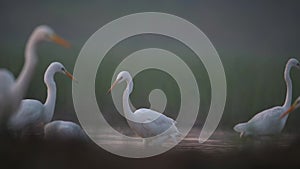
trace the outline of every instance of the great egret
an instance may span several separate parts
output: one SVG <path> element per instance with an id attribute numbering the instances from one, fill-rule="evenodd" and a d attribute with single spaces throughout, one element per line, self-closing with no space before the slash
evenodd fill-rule
<path id="1" fill-rule="evenodd" d="M 27 43 L 25 51 L 25 63 L 21 72 L 15 82 L 14 76 L 10 72 L 5 69 L 0 69 L 0 128 L 5 126 L 8 119 L 13 113 L 17 111 L 19 107 L 21 102 L 25 95 L 29 86 L 29 84 L 34 74 L 38 59 L 36 52 L 37 44 L 42 41 L 52 41 L 57 43 L 65 47 L 69 47 L 70 46 L 68 42 L 57 35 L 55 33 L 50 27 L 43 25 L 37 27 L 33 32 L 30 37 Z"/>
<path id="2" fill-rule="evenodd" d="M 62 64 L 57 62 L 52 62 L 49 66 L 46 71 L 44 77 L 44 81 L 47 87 L 47 98 L 44 104 L 37 100 L 29 99 L 22 100 L 19 110 L 14 114 L 13 114 L 9 120 L 8 125 L 9 130 L 16 131 L 16 132 L 20 131 L 26 134 L 27 131 L 31 132 L 37 130 L 41 130 L 45 124 L 51 121 L 54 113 L 56 98 L 56 84 L 54 80 L 54 76 L 57 72 L 62 73 L 73 80 L 73 76 L 68 72 Z"/>
<path id="3" fill-rule="evenodd" d="M 45 125 L 44 130 L 44 138 L 48 140 L 81 140 L 83 141 L 87 139 L 85 132 L 84 132 L 80 126 L 72 122 L 66 121 L 56 120 L 58 121 L 53 121 Z"/>
<path id="4" fill-rule="evenodd" d="M 124 81 L 128 84 L 123 94 L 123 109 L 126 117 L 133 120 L 127 120 L 128 123 L 132 130 L 138 135 L 143 138 L 147 138 L 156 136 L 160 134 L 165 133 L 161 137 L 153 139 L 149 142 L 145 142 L 146 145 L 152 145 L 170 138 L 177 144 L 177 137 L 181 135 L 176 126 L 175 127 L 176 121 L 160 113 L 150 109 L 143 108 L 139 109 L 134 112 L 131 109 L 129 103 L 129 96 L 133 89 L 133 84 L 131 75 L 126 71 L 121 71 L 118 75 L 115 81 L 112 85 L 108 92 L 109 92 L 118 84 Z"/>
<path id="5" fill-rule="evenodd" d="M 279 118 L 281 114 L 288 110 L 291 104 L 292 94 L 292 82 L 290 76 L 290 71 L 292 67 L 297 67 L 299 70 L 300 66 L 299 61 L 293 58 L 287 62 L 284 73 L 284 77 L 286 82 L 287 89 L 285 102 L 283 106 L 277 106 L 263 111 L 257 114 L 251 119 L 248 122 L 237 124 L 234 128 L 235 131 L 240 133 L 240 136 L 253 136 L 268 135 L 272 135 L 280 133 L 284 127 L 288 116 L 286 116 L 283 118 Z"/>
<path id="6" fill-rule="evenodd" d="M 300 107 L 300 97 L 298 97 L 293 104 L 287 111 L 282 114 L 281 113 L 280 119 L 284 118 L 286 116 L 291 112 Z"/>

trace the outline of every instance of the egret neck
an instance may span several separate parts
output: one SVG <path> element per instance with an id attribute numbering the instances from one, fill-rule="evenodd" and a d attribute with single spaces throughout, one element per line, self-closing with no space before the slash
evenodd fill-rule
<path id="1" fill-rule="evenodd" d="M 17 79 L 13 89 L 14 95 L 16 97 L 20 100 L 24 97 L 25 93 L 26 92 L 28 88 L 36 67 L 38 60 L 36 53 L 36 48 L 38 41 L 37 35 L 32 35 L 34 36 L 31 36 L 26 46 L 25 53 L 25 62 L 21 72 Z"/>
<path id="2" fill-rule="evenodd" d="M 291 64 L 287 64 L 286 68 L 285 69 L 284 76 L 286 83 L 286 88 L 287 86 L 286 93 L 286 98 L 283 106 L 282 107 L 287 109 L 288 108 L 291 106 L 292 96 L 292 82 L 290 76 L 290 71 L 292 66 Z"/>
<path id="3" fill-rule="evenodd" d="M 54 70 L 50 69 L 48 69 L 45 74 L 44 81 L 47 87 L 47 97 L 46 101 L 44 105 L 45 110 L 45 114 L 48 121 L 50 121 L 52 119 L 54 112 L 56 100 L 56 84 L 54 80 L 54 76 L 56 72 Z"/>
<path id="4" fill-rule="evenodd" d="M 124 89 L 123 98 L 123 110 L 125 114 L 125 118 L 127 116 L 130 118 L 128 119 L 132 119 L 134 118 L 134 114 L 130 107 L 129 100 L 129 95 L 131 94 L 133 87 L 133 85 L 132 78 L 128 77 L 126 80 L 127 85 L 125 91 Z"/>

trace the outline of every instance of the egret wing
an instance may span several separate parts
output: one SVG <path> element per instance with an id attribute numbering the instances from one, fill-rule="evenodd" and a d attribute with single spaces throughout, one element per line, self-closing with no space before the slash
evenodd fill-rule
<path id="1" fill-rule="evenodd" d="M 141 122 L 143 122 L 138 125 L 139 128 L 137 134 L 141 135 L 143 137 L 150 137 L 158 135 L 164 132 L 168 129 L 173 125 L 175 124 L 175 121 L 172 119 L 158 112 L 154 111 L 150 109 L 138 109 L 135 113 L 136 116 Z"/>
<path id="2" fill-rule="evenodd" d="M 76 123 L 66 121 L 62 121 L 58 120 L 59 121 L 54 121 L 47 124 L 44 129 L 46 139 L 86 139 L 85 133 L 84 132 L 79 125 L 75 124 Z"/>
<path id="3" fill-rule="evenodd" d="M 160 116 L 160 117 L 155 120 L 151 122 L 151 121 L 144 123 L 142 125 L 145 129 L 146 130 L 149 132 L 149 136 L 147 137 L 151 136 L 155 136 L 160 134 L 164 132 L 169 129 L 173 124 L 174 126 L 174 123 L 170 120 L 171 119 L 163 115 Z"/>
<path id="4" fill-rule="evenodd" d="M 262 111 L 264 112 L 259 113 L 249 120 L 248 125 L 249 126 L 248 128 L 250 131 L 259 135 L 262 135 L 276 133 L 278 126 L 279 128 L 280 121 L 279 117 L 280 115 L 283 111 L 282 107 L 278 107 L 280 106 L 272 108 Z"/>
<path id="5" fill-rule="evenodd" d="M 9 123 L 9 127 L 12 129 L 17 129 L 15 130 L 21 129 L 27 127 L 31 125 L 37 124 L 41 121 L 44 109 L 43 104 L 40 102 L 36 100 L 27 99 L 22 101 L 19 109 L 17 113 L 12 116 Z"/>
<path id="6" fill-rule="evenodd" d="M 282 111 L 283 113 L 282 107 L 276 106 L 278 107 L 274 107 L 263 111 L 257 114 L 251 119 L 250 118 L 249 123 L 255 122 L 264 121 L 277 118 L 276 120 L 278 120 L 278 119 L 280 115 Z"/>

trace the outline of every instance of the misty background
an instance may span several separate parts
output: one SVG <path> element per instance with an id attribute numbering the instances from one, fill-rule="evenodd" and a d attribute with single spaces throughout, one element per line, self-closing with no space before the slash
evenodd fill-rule
<path id="1" fill-rule="evenodd" d="M 39 63 L 26 98 L 35 98 L 44 102 L 46 95 L 46 88 L 43 82 L 43 74 L 49 64 L 54 61 L 60 61 L 71 73 L 77 57 L 82 46 L 93 33 L 109 22 L 125 15 L 140 12 L 161 12 L 173 14 L 185 19 L 192 23 L 202 30 L 211 41 L 218 52 L 226 73 L 227 83 L 227 100 L 225 110 L 219 126 L 220 129 L 230 129 L 237 123 L 248 120 L 256 113 L 270 107 L 283 104 L 286 92 L 286 88 L 283 73 L 287 60 L 292 57 L 300 59 L 300 51 L 299 44 L 300 34 L 299 12 L 300 2 L 296 1 L 237 1 L 229 0 L 225 1 L 169 0 L 162 1 L 154 0 L 147 0 L 119 1 L 115 0 L 87 1 L 74 0 L 69 2 L 56 0 L 48 1 L 0 1 L 0 68 L 7 68 L 17 77 L 24 63 L 24 50 L 26 42 L 34 28 L 42 23 L 50 26 L 60 35 L 72 43 L 72 48 L 68 49 L 49 43 L 43 43 L 38 47 Z M 99 105 L 105 112 L 113 112 L 106 116 L 112 125 L 119 127 L 126 124 L 123 118 L 115 112 L 110 96 L 105 94 L 109 87 L 113 70 L 122 58 L 137 50 L 152 47 L 157 47 L 171 51 L 181 57 L 193 68 L 197 70 L 196 76 L 201 96 L 201 105 L 196 125 L 201 127 L 206 117 L 210 103 L 210 86 L 207 73 L 200 60 L 194 59 L 193 53 L 185 46 L 176 40 L 166 37 L 155 35 L 143 35 L 126 39 L 111 49 L 105 58 L 105 62 L 110 63 L 100 67 L 96 83 L 96 93 Z M 178 91 L 170 76 L 154 70 L 137 76 L 135 80 L 135 89 L 131 97 L 133 104 L 137 107 L 149 106 L 148 95 L 152 89 L 168 84 L 164 89 L 168 99 L 166 112 L 169 116 L 176 117 Z M 58 91 L 56 108 L 54 119 L 77 121 L 72 101 L 72 86 L 70 80 L 61 75 L 57 75 L 56 79 Z M 284 132 L 299 132 L 300 110 L 296 110 L 289 118 Z M 296 88 L 300 85 L 300 70 L 292 69 L 291 74 L 293 82 L 293 102 L 300 94 L 300 89 Z M 146 77 L 151 80 L 145 82 L 142 77 Z"/>

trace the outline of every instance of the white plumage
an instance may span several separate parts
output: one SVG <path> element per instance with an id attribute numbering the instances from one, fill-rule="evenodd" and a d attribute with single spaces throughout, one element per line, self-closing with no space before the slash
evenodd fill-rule
<path id="1" fill-rule="evenodd" d="M 56 84 L 54 80 L 54 75 L 58 72 L 62 73 L 69 77 L 69 78 L 73 79 L 72 75 L 68 72 L 66 70 L 62 64 L 57 62 L 52 62 L 54 63 L 50 64 L 44 75 L 44 81 L 47 87 L 48 95 L 45 103 L 43 104 L 37 100 L 29 99 L 23 100 L 19 109 L 9 120 L 8 126 L 9 130 L 27 132 L 28 128 L 32 132 L 36 129 L 38 130 L 42 130 L 43 126 L 47 123 L 51 121 L 54 113 L 56 98 Z"/>
<path id="2" fill-rule="evenodd" d="M 175 127 L 176 122 L 172 119 L 160 113 L 153 110 L 144 108 L 136 110 L 134 113 L 129 106 L 129 96 L 133 88 L 133 84 L 131 75 L 127 71 L 123 71 L 118 74 L 116 81 L 113 84 L 109 91 L 113 89 L 115 85 L 124 81 L 128 84 L 123 94 L 123 109 L 129 125 L 134 132 L 138 135 L 143 138 L 147 138 L 156 136 L 160 134 L 165 133 L 159 137 L 161 138 L 156 138 L 145 144 L 157 144 L 158 140 L 163 141 L 171 137 L 174 142 L 177 142 L 177 137 L 181 135 L 176 126 Z M 163 137 L 166 139 L 161 139 Z"/>
<path id="3" fill-rule="evenodd" d="M 290 76 L 290 71 L 292 67 L 295 67 L 300 68 L 299 61 L 293 58 L 287 62 L 284 74 L 285 82 L 286 80 L 287 90 L 286 97 L 284 105 L 271 108 L 263 111 L 257 114 L 251 119 L 248 122 L 237 124 L 234 128 L 235 131 L 240 133 L 240 136 L 251 136 L 272 135 L 277 134 L 281 132 L 285 125 L 288 116 L 283 117 L 285 118 L 280 118 L 280 117 L 284 112 L 288 110 L 291 105 L 292 93 L 292 84 Z"/>
<path id="4" fill-rule="evenodd" d="M 21 103 L 21 102 L 25 95 L 29 86 L 29 84 L 34 74 L 38 59 L 36 52 L 36 49 L 39 42 L 44 41 L 52 41 L 64 46 L 67 47 L 69 46 L 68 42 L 67 42 L 55 34 L 53 30 L 47 26 L 43 25 L 36 28 L 31 35 L 26 45 L 25 56 L 25 63 L 21 72 L 15 82 L 14 76 L 10 72 L 5 69 L 0 69 L 0 124 L 3 128 L 9 118 L 13 113 L 17 111 Z"/>
<path id="5" fill-rule="evenodd" d="M 287 118 L 286 116 L 284 119 L 280 119 L 280 115 L 284 113 L 286 109 L 286 108 L 281 107 L 277 106 L 279 107 L 274 107 L 270 109 L 265 110 L 257 114 L 251 119 L 248 122 L 244 123 L 237 124 L 234 128 L 235 131 L 241 133 L 241 137 L 244 136 L 253 136 L 272 135 L 277 134 L 281 132 L 285 125 Z"/>
<path id="6" fill-rule="evenodd" d="M 175 125 L 176 123 L 174 120 L 162 114 L 157 112 L 150 109 L 149 109 L 141 108 L 143 109 L 139 109 L 134 112 L 135 118 L 133 119 L 139 119 L 140 122 L 142 122 L 142 123 L 138 123 L 128 120 L 129 126 L 134 129 L 136 133 L 140 136 L 144 138 L 151 137 L 158 135 L 164 132 L 170 128 L 172 126 L 174 127 L 175 133 L 175 134 L 179 133 Z"/>

